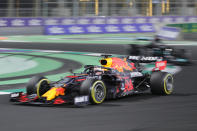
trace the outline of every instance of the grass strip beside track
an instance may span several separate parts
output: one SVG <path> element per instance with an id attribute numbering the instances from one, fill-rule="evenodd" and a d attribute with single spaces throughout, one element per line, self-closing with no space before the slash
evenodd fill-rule
<path id="1" fill-rule="evenodd" d="M 143 35 L 141 34 L 91 34 L 87 35 L 40 35 L 22 36 L 8 36 L 8 39 L 5 41 L 15 41 L 32 42 L 36 42 L 41 43 L 39 42 L 48 43 L 84 43 L 90 43 L 88 44 L 94 43 L 111 44 L 128 44 L 137 37 L 139 37 Z M 154 35 L 147 33 L 149 34 L 144 34 L 144 36 L 151 37 Z"/>
<path id="2" fill-rule="evenodd" d="M 98 34 L 80 35 L 38 35 L 22 36 L 24 35 L 18 36 L 4 36 L 8 38 L 9 39 L 3 40 L 5 39 L 1 40 L 0 41 L 9 42 L 23 42 L 27 44 L 28 44 L 28 42 L 43 43 L 56 44 L 54 43 L 67 44 L 71 44 L 69 43 L 78 44 L 147 44 L 151 42 L 149 41 L 140 41 L 135 39 L 141 37 L 149 38 L 147 39 L 153 38 L 154 34 L 146 33 L 140 34 L 142 33 L 134 34 L 129 34 L 125 33 L 127 34 Z M 192 45 L 196 46 L 197 44 L 195 41 L 163 41 L 163 43 L 170 45 Z"/>
<path id="3" fill-rule="evenodd" d="M 98 57 L 88 56 L 75 55 L 69 54 L 51 54 L 50 57 L 59 58 L 67 59 L 77 61 L 79 62 L 83 65 L 90 64 L 97 65 L 99 64 L 98 61 L 99 58 Z M 29 78 L 27 79 L 20 79 L 5 81 L 0 81 L 0 85 L 11 84 L 26 83 L 29 79 Z M 67 72 L 68 73 L 64 72 L 66 73 L 62 73 L 53 75 L 45 76 L 47 77 L 51 80 L 54 80 L 55 81 L 66 75 L 67 75 L 71 74 Z M 42 54 L 43 55 L 45 54 L 40 52 L 39 53 L 35 53 L 35 52 L 31 54 L 37 55 L 38 55 L 38 56 Z M 75 72 L 80 72 L 84 69 L 82 68 L 75 70 Z"/>
<path id="4" fill-rule="evenodd" d="M 61 63 L 57 61 L 45 58 L 41 58 L 37 57 L 38 58 L 34 58 L 33 61 L 34 61 L 39 64 L 37 66 L 33 68 L 28 70 L 24 70 L 19 72 L 17 72 L 5 74 L 0 75 L 0 78 L 4 78 L 16 76 L 22 76 L 32 74 L 40 73 L 45 72 L 56 69 L 62 66 L 62 63 Z M 19 57 L 19 58 L 21 57 L 27 59 L 27 60 L 32 58 L 31 56 L 19 55 L 16 54 L 15 57 Z M 30 54 L 32 53 L 27 53 Z M 4 55 L 6 55 L 5 53 Z M 7 55 L 9 55 L 8 53 Z M 52 63 L 54 64 L 51 64 Z"/>

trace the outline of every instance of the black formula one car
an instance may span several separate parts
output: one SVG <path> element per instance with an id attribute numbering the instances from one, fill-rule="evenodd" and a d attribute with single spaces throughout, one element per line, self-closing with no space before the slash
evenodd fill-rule
<path id="1" fill-rule="evenodd" d="M 173 76 L 166 72 L 160 71 L 166 68 L 166 61 L 158 61 L 155 66 L 150 73 L 143 73 L 143 68 L 139 63 L 134 63 L 127 57 L 123 58 L 116 57 L 106 56 L 100 60 L 101 66 L 93 65 L 86 65 L 84 71 L 81 73 L 74 73 L 73 75 L 64 77 L 58 81 L 52 82 L 46 78 L 42 76 L 36 76 L 31 79 L 28 83 L 26 89 L 26 93 L 20 92 L 15 92 L 10 95 L 10 101 L 16 103 L 24 104 L 45 105 L 69 104 L 73 104 L 79 106 L 83 106 L 89 104 L 101 104 L 104 100 L 109 99 L 114 99 L 128 95 L 144 92 L 151 90 L 152 94 L 163 95 L 168 95 L 172 93 L 174 87 L 173 84 Z"/>
<path id="2" fill-rule="evenodd" d="M 192 64 L 191 55 L 191 51 L 184 49 L 179 49 L 169 46 L 166 45 L 162 43 L 160 39 L 156 37 L 155 40 L 154 40 L 147 45 L 141 45 L 133 44 L 129 45 L 129 49 L 128 51 L 129 55 L 136 56 L 154 57 L 159 57 L 163 59 L 163 60 L 167 60 L 169 64 L 170 63 L 180 65 L 188 65 Z M 139 40 L 141 40 L 140 38 Z"/>

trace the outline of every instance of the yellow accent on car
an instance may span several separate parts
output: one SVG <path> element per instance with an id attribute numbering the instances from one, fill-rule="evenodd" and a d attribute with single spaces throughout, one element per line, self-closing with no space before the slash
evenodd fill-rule
<path id="1" fill-rule="evenodd" d="M 39 92 L 41 83 L 44 81 L 47 81 L 49 85 L 50 81 L 47 79 L 42 79 L 37 83 L 36 88 L 37 86 L 37 96 L 40 97 L 40 93 Z"/>
<path id="2" fill-rule="evenodd" d="M 48 91 L 44 94 L 43 93 L 42 97 L 46 97 L 48 101 L 51 100 L 52 100 L 58 96 L 61 95 L 65 95 L 64 92 L 65 90 L 63 88 L 59 87 L 54 87 Z"/>
<path id="3" fill-rule="evenodd" d="M 53 88 L 51 89 L 44 94 L 43 93 L 42 97 L 46 97 L 48 99 L 46 100 L 51 100 L 55 98 L 56 96 L 56 89 L 58 88 Z"/>
<path id="4" fill-rule="evenodd" d="M 106 87 L 104 83 L 101 81 L 99 80 L 95 82 L 94 83 L 92 86 L 91 92 L 91 96 L 94 102 L 94 103 L 99 104 L 103 102 L 106 96 Z M 97 101 L 95 97 L 95 91 L 94 93 L 95 87 L 95 85 L 100 82 L 103 86 L 104 88 L 104 96 L 102 100 L 101 101 Z"/>
<path id="5" fill-rule="evenodd" d="M 166 80 L 169 76 L 170 77 L 172 78 L 172 82 L 173 84 L 173 76 L 170 74 L 169 74 L 165 76 L 164 81 L 164 90 L 167 95 L 171 94 L 173 90 L 173 87 L 171 90 L 167 90 L 166 84 Z"/>
<path id="6" fill-rule="evenodd" d="M 112 58 L 103 58 L 105 59 L 101 59 L 100 62 L 103 60 L 106 60 L 106 64 L 104 66 L 102 63 L 102 66 L 107 67 L 111 67 L 112 63 Z"/>

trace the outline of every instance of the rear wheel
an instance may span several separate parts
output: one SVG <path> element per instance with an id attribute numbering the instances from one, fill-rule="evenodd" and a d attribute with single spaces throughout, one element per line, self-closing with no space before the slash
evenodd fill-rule
<path id="1" fill-rule="evenodd" d="M 86 80 L 82 83 L 82 84 L 80 88 L 80 94 L 83 95 L 88 95 L 90 100 L 91 104 L 100 104 L 105 100 L 106 96 L 106 87 L 103 81 L 94 79 L 88 79 Z"/>
<path id="2" fill-rule="evenodd" d="M 26 90 L 27 94 L 29 95 L 33 94 L 37 94 L 38 97 L 40 97 L 50 89 L 49 83 L 51 82 L 46 78 L 42 76 L 35 76 L 31 78 L 27 85 Z"/>
<path id="3" fill-rule="evenodd" d="M 151 75 L 150 84 L 151 82 L 151 91 L 153 94 L 164 95 L 170 95 L 173 91 L 174 86 L 173 85 L 173 76 L 171 74 L 164 72 L 153 72 Z"/>

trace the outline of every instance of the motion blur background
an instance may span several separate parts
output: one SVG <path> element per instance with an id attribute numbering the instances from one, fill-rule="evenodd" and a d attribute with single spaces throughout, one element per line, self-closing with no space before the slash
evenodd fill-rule
<path id="1" fill-rule="evenodd" d="M 79 24 L 88 25 L 94 25 L 94 29 L 90 27 L 92 31 L 97 30 L 93 33 L 105 33 L 108 31 L 99 32 L 98 28 L 100 29 L 104 27 L 95 27 L 95 24 L 128 24 L 149 23 L 153 23 L 156 30 L 164 26 L 169 26 L 181 28 L 182 35 L 180 40 L 187 39 L 191 40 L 196 40 L 197 28 L 197 0 L 0 0 L 0 35 L 52 35 L 62 35 L 66 34 L 62 27 L 58 26 L 58 28 L 50 27 L 51 29 L 47 30 L 49 25 L 75 25 Z M 77 29 L 84 28 L 84 26 L 80 27 L 77 27 L 70 29 L 78 32 L 82 32 L 82 30 L 76 31 Z M 128 31 L 125 33 L 143 33 L 138 31 L 131 32 Z M 80 34 L 90 34 L 93 32 L 88 32 Z M 117 33 L 124 33 L 126 32 L 114 32 Z M 110 27 L 112 31 L 115 29 Z M 119 26 L 114 28 L 120 28 Z"/>
<path id="2" fill-rule="evenodd" d="M 167 15 L 186 16 L 197 15 L 197 0 L 0 0 L 0 17 L 60 17 L 83 16 L 158 16 Z"/>
<path id="3" fill-rule="evenodd" d="M 0 130 L 3 131 L 33 131 L 38 130 L 48 131 L 63 130 L 74 131 L 78 130 L 83 131 L 88 130 L 101 131 L 196 131 L 197 127 L 197 106 L 196 102 L 197 98 L 196 78 L 197 70 L 196 66 L 197 56 L 197 0 L 0 0 L 0 102 L 0 117 Z M 100 53 L 115 54 L 120 54 L 125 55 L 129 49 L 127 44 L 147 44 L 151 41 L 137 41 L 136 38 L 142 37 L 146 39 L 152 38 L 163 28 L 161 35 L 171 37 L 180 34 L 176 39 L 162 41 L 167 45 L 182 49 L 188 49 L 195 64 L 191 66 L 180 67 L 176 65 L 169 65 L 168 71 L 176 73 L 175 80 L 175 92 L 170 96 L 154 96 L 148 93 L 136 95 L 122 99 L 109 101 L 100 105 L 90 106 L 87 108 L 71 108 L 66 106 L 48 107 L 24 106 L 15 105 L 9 103 L 9 93 L 21 91 L 25 91 L 26 84 L 32 76 L 39 75 L 44 75 L 50 80 L 55 81 L 70 75 L 71 69 L 75 72 L 81 72 L 84 65 L 99 65 Z M 152 71 L 153 65 L 149 65 Z"/>

